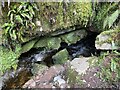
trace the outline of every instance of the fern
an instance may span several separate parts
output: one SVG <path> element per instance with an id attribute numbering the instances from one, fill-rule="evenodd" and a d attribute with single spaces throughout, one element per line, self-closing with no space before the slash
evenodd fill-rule
<path id="1" fill-rule="evenodd" d="M 119 15 L 120 11 L 117 9 L 114 13 L 109 16 L 108 15 L 104 21 L 103 25 L 103 29 L 105 29 L 105 28 L 108 24 L 109 28 L 110 28 L 117 19 Z"/>
<path id="2" fill-rule="evenodd" d="M 33 21 L 33 20 L 35 16 L 35 12 L 37 8 L 36 4 L 35 3 L 25 2 L 21 2 L 21 4 L 19 6 L 15 5 L 14 5 L 10 11 L 9 10 L 7 17 L 8 15 L 9 20 L 3 25 L 3 31 L 4 29 L 3 34 L 3 36 L 7 38 L 8 39 L 7 41 L 11 43 L 13 42 L 11 41 L 15 42 L 20 43 L 25 41 L 25 37 L 24 39 L 25 34 L 31 35 L 31 31 L 28 30 L 34 30 L 35 26 L 34 22 Z"/>

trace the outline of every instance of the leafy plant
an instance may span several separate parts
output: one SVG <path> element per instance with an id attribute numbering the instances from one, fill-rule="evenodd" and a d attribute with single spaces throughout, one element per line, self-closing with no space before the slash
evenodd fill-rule
<path id="1" fill-rule="evenodd" d="M 110 83 L 111 84 L 112 84 L 119 81 L 120 79 L 120 61 L 119 56 L 120 58 L 120 53 L 116 51 L 112 51 L 112 53 L 105 53 L 99 57 L 99 61 L 97 62 L 97 66 L 99 66 L 100 70 L 99 75 L 102 79 Z"/>
<path id="2" fill-rule="evenodd" d="M 104 21 L 103 26 L 104 29 L 108 24 L 109 28 L 110 28 L 117 19 L 119 15 L 120 11 L 117 9 L 116 11 L 109 16 L 108 15 Z"/>
<path id="3" fill-rule="evenodd" d="M 35 16 L 35 11 L 38 10 L 37 5 L 35 3 L 25 2 L 21 2 L 19 6 L 15 5 L 14 5 L 10 11 L 9 10 L 7 17 L 8 15 L 9 19 L 7 23 L 6 23 L 2 26 L 3 30 L 3 35 L 7 40 L 9 42 L 13 42 L 11 41 L 18 42 L 24 42 L 25 38 L 24 39 L 25 35 L 31 36 L 29 35 L 33 34 L 32 31 L 33 29 L 34 31 L 35 25 L 33 21 L 33 20 Z"/>
<path id="4" fill-rule="evenodd" d="M 103 2 L 98 2 L 100 3 L 95 4 L 94 8 L 95 6 L 95 12 L 94 17 L 93 24 L 95 27 L 95 28 L 101 32 L 102 31 L 107 29 L 104 28 L 108 25 L 110 28 L 116 20 L 118 16 L 118 12 L 117 14 L 118 10 L 118 3 L 113 3 L 107 2 L 101 3 Z"/>
<path id="5" fill-rule="evenodd" d="M 11 49 L 6 48 L 2 46 L 0 46 L 0 75 L 1 75 L 7 70 L 11 69 L 11 67 L 15 69 L 17 68 L 17 60 L 18 62 L 17 58 L 18 58 L 20 54 L 21 46 L 20 45 L 16 45 L 14 53 Z"/>

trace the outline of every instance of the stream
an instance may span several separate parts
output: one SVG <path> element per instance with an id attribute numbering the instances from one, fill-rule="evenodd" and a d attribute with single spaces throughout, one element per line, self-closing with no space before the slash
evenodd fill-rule
<path id="1" fill-rule="evenodd" d="M 25 53 L 21 54 L 20 58 L 19 59 L 18 65 L 18 69 L 15 71 L 6 72 L 3 77 L 2 79 L 3 79 L 2 89 L 13 88 L 21 88 L 24 83 L 29 80 L 32 75 L 33 75 L 31 71 L 31 70 L 33 67 L 34 63 L 39 63 L 39 64 L 43 63 L 47 65 L 49 68 L 52 65 L 54 65 L 52 57 L 54 55 L 58 52 L 66 48 L 69 54 L 70 58 L 70 59 L 74 59 L 74 58 L 79 56 L 80 55 L 85 56 L 83 57 L 88 57 L 93 55 L 97 55 L 97 51 L 95 47 L 95 42 L 96 36 L 99 34 L 97 33 L 88 31 L 88 35 L 84 38 L 79 41 L 76 42 L 76 43 L 69 45 L 67 43 L 63 42 L 62 41 L 61 46 L 57 51 L 56 49 L 47 51 L 43 50 L 43 51 L 33 48 L 29 51 Z"/>

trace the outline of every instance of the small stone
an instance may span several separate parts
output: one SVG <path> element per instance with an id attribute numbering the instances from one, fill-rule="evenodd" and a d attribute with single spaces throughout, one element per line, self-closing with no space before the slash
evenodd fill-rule
<path id="1" fill-rule="evenodd" d="M 58 79 L 59 86 L 61 86 L 61 85 L 66 83 L 67 82 L 63 79 Z"/>

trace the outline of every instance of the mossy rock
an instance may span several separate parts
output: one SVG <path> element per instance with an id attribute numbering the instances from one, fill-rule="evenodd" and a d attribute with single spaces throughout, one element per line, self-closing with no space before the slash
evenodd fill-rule
<path id="1" fill-rule="evenodd" d="M 24 53 L 28 51 L 32 48 L 33 48 L 34 44 L 36 43 L 37 39 L 33 40 L 32 40 L 22 46 L 21 54 L 22 53 Z"/>
<path id="2" fill-rule="evenodd" d="M 51 49 L 58 49 L 60 47 L 61 39 L 58 37 L 42 37 L 44 38 L 40 38 L 36 43 L 34 46 L 34 48 L 41 48 L 39 47 L 43 48 L 42 47 L 50 50 Z"/>
<path id="3" fill-rule="evenodd" d="M 41 2 L 36 4 L 38 5 L 38 6 L 40 10 L 39 9 L 38 17 L 39 19 L 37 20 L 41 21 L 41 25 L 43 29 L 43 31 L 47 33 L 55 31 L 59 29 L 65 28 L 63 29 L 70 27 L 70 26 L 79 25 L 82 27 L 85 27 L 88 23 L 88 22 L 92 15 L 92 5 L 89 1 L 88 3 L 82 2 L 63 2 L 65 3 L 61 2 Z"/>
<path id="4" fill-rule="evenodd" d="M 63 64 L 69 59 L 69 55 L 67 50 L 65 49 L 62 50 L 52 57 L 53 59 L 55 64 Z"/>
<path id="5" fill-rule="evenodd" d="M 57 37 L 51 37 L 53 38 L 48 38 L 47 47 L 49 49 L 58 49 L 60 47 L 61 39 Z"/>
<path id="6" fill-rule="evenodd" d="M 120 42 L 119 44 L 120 40 L 120 35 L 119 37 L 120 33 L 120 28 L 118 27 L 117 27 L 112 30 L 105 31 L 101 33 L 101 34 L 97 36 L 95 43 L 96 48 L 99 49 L 105 49 L 103 50 L 108 49 L 106 50 L 119 49 L 120 47 Z"/>
<path id="7" fill-rule="evenodd" d="M 61 40 L 69 44 L 75 43 L 83 38 L 87 35 L 87 32 L 84 30 L 78 30 L 64 35 L 61 35 Z"/>

